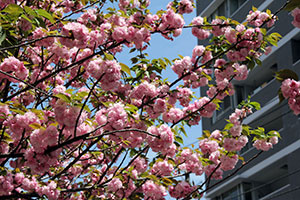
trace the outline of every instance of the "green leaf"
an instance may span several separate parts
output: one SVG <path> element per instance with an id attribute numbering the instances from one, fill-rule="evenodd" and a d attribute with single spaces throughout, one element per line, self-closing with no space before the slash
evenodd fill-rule
<path id="1" fill-rule="evenodd" d="M 238 159 L 242 161 L 244 161 L 244 157 L 240 156 L 238 156 Z"/>
<path id="2" fill-rule="evenodd" d="M 164 177 L 161 179 L 163 183 L 164 184 L 168 186 L 173 184 L 173 181 L 171 179 Z"/>
<path id="3" fill-rule="evenodd" d="M 32 16 L 37 17 L 38 16 L 36 12 L 33 11 L 30 7 L 26 6 L 24 6 L 24 9 L 26 13 Z"/>
<path id="4" fill-rule="evenodd" d="M 250 105 L 252 105 L 256 110 L 260 110 L 261 108 L 260 104 L 257 102 L 251 102 Z"/>
<path id="5" fill-rule="evenodd" d="M 4 167 L 0 167 L 0 175 L 2 176 L 6 176 L 7 174 L 7 172 L 5 168 Z"/>
<path id="6" fill-rule="evenodd" d="M 138 154 L 138 151 L 134 149 L 131 149 L 130 152 L 130 157 L 132 157 Z"/>
<path id="7" fill-rule="evenodd" d="M 250 132 L 250 128 L 249 130 L 250 127 L 246 125 L 242 125 L 242 134 L 248 136 L 249 136 Z"/>
<path id="8" fill-rule="evenodd" d="M 47 19 L 52 23 L 55 23 L 55 21 L 51 14 L 49 13 L 45 10 L 41 9 L 38 9 L 34 11 L 36 12 L 41 16 L 42 16 Z"/>
<path id="9" fill-rule="evenodd" d="M 262 65 L 262 63 L 259 59 L 255 59 L 256 64 L 260 66 Z"/>
<path id="10" fill-rule="evenodd" d="M 84 106 L 84 110 L 86 110 L 89 114 L 91 112 L 90 108 L 86 105 Z M 75 106 L 81 108 L 83 105 L 83 103 L 78 103 L 80 104 L 76 104 Z"/>
<path id="11" fill-rule="evenodd" d="M 255 62 L 251 59 L 250 64 L 249 62 L 248 67 L 251 71 L 255 66 Z"/>
<path id="12" fill-rule="evenodd" d="M 87 95 L 88 97 L 89 92 L 85 91 L 81 91 L 81 92 L 75 94 L 78 96 L 82 98 L 86 97 Z"/>
<path id="13" fill-rule="evenodd" d="M 279 104 L 285 100 L 285 99 L 281 90 L 280 88 L 278 91 Z"/>
<path id="14" fill-rule="evenodd" d="M 132 64 L 134 64 L 138 62 L 138 58 L 134 57 L 132 59 L 131 57 Z"/>
<path id="15" fill-rule="evenodd" d="M 134 113 L 139 109 L 137 107 L 131 104 L 127 104 L 125 108 L 125 110 L 126 110 L 130 111 Z"/>
<path id="16" fill-rule="evenodd" d="M 137 48 L 132 48 L 129 53 L 131 53 L 135 51 L 136 49 Z"/>
<path id="17" fill-rule="evenodd" d="M 164 57 L 165 62 L 169 65 L 173 65 L 172 64 L 169 59 Z"/>
<path id="18" fill-rule="evenodd" d="M 3 136 L 2 140 L 6 142 L 13 142 L 14 141 L 8 133 L 4 132 L 3 135 Z"/>
<path id="19" fill-rule="evenodd" d="M 0 46 L 5 39 L 6 37 L 6 34 L 2 27 L 0 25 Z"/>
<path id="20" fill-rule="evenodd" d="M 11 108 L 10 111 L 11 111 L 18 114 L 24 115 L 25 113 L 25 112 L 19 109 L 17 109 Z"/>
<path id="21" fill-rule="evenodd" d="M 181 144 L 183 144 L 183 140 L 182 137 L 177 135 L 175 138 L 175 142 L 176 141 Z"/>
<path id="22" fill-rule="evenodd" d="M 16 4 L 9 4 L 6 8 L 1 11 L 1 13 L 5 13 L 9 14 L 9 15 L 14 17 L 14 18 L 19 16 L 23 11 L 23 9 L 21 7 Z"/>
<path id="23" fill-rule="evenodd" d="M 187 137 L 188 137 L 186 132 L 183 126 L 182 126 L 178 129 Z"/>
<path id="24" fill-rule="evenodd" d="M 104 52 L 105 58 L 108 60 L 114 60 L 114 56 L 110 54 Z"/>
<path id="25" fill-rule="evenodd" d="M 231 123 L 227 123 L 224 128 L 224 130 L 230 130 L 233 126 L 233 124 Z"/>
<path id="26" fill-rule="evenodd" d="M 203 130 L 203 135 L 204 133 L 205 137 L 208 137 L 206 138 L 210 137 L 211 134 L 209 130 Z"/>
<path id="27" fill-rule="evenodd" d="M 57 94 L 55 96 L 60 99 L 61 99 L 66 102 L 69 103 L 73 102 L 72 101 L 70 97 L 65 94 L 61 93 Z"/>
<path id="28" fill-rule="evenodd" d="M 31 128 L 36 129 L 40 129 L 41 127 L 41 125 L 37 123 L 33 123 L 29 125 Z"/>
<path id="29" fill-rule="evenodd" d="M 101 102 L 104 106 L 108 108 L 108 106 L 109 108 L 111 104 L 112 104 L 114 103 L 110 101 L 106 102 Z"/>
<path id="30" fill-rule="evenodd" d="M 32 20 L 29 19 L 26 15 L 22 14 L 21 17 L 22 18 L 26 20 L 32 24 L 33 23 Z"/>
<path id="31" fill-rule="evenodd" d="M 121 70 L 125 72 L 130 75 L 131 75 L 131 73 L 130 69 L 127 65 L 123 63 L 119 63 L 121 67 Z"/>
<path id="32" fill-rule="evenodd" d="M 178 54 L 178 55 L 182 60 L 184 57 L 182 55 Z"/>
<path id="33" fill-rule="evenodd" d="M 275 77 L 278 81 L 282 82 L 287 79 L 289 78 L 291 79 L 295 79 L 293 80 L 298 81 L 299 79 L 297 74 L 293 71 L 289 69 L 284 69 L 282 70 L 281 70 L 275 73 L 276 74 Z"/>
<path id="34" fill-rule="evenodd" d="M 284 9 L 288 11 L 292 11 L 294 9 L 298 7 L 300 7 L 300 0 L 291 0 L 288 4 Z"/>

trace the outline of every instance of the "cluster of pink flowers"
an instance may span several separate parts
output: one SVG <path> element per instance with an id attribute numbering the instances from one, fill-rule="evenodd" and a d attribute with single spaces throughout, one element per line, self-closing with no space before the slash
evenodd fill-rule
<path id="1" fill-rule="evenodd" d="M 241 137 L 235 138 L 225 138 L 223 142 L 224 142 L 223 146 L 225 150 L 230 151 L 240 151 L 248 142 L 248 137 L 243 135 L 239 136 Z"/>
<path id="2" fill-rule="evenodd" d="M 139 100 L 139 101 L 135 103 L 141 104 L 142 102 L 141 100 L 144 98 L 152 98 L 156 96 L 157 94 L 157 90 L 154 84 L 148 83 L 150 82 L 145 81 L 138 86 L 133 89 L 131 95 L 130 93 L 130 97 L 135 99 Z"/>
<path id="3" fill-rule="evenodd" d="M 25 67 L 23 62 L 14 57 L 9 57 L 4 59 L 0 66 L 0 70 L 14 76 L 19 79 L 24 80 L 26 79 L 29 73 L 28 69 Z M 10 81 L 16 83 L 20 81 L 14 78 L 1 73 L 0 74 L 0 78 L 3 79 L 7 79 Z"/>
<path id="4" fill-rule="evenodd" d="M 149 127 L 147 131 L 152 134 L 158 136 L 158 138 L 156 137 L 151 136 L 147 136 L 147 141 L 152 150 L 155 152 L 164 151 L 162 150 L 166 149 L 172 145 L 174 141 L 174 138 L 173 133 L 169 126 L 165 125 L 162 125 L 158 128 L 154 126 Z"/>
<path id="5" fill-rule="evenodd" d="M 202 40 L 206 39 L 210 36 L 210 32 L 209 31 L 202 28 L 200 27 L 203 25 L 204 21 L 202 17 L 199 16 L 195 18 L 192 21 L 192 25 L 196 26 L 192 28 L 192 34 L 200 40 Z"/>
<path id="6" fill-rule="evenodd" d="M 202 163 L 200 159 L 200 155 L 198 153 L 194 153 L 191 149 L 184 149 L 180 154 L 180 155 L 176 160 L 179 165 L 179 169 L 187 172 L 191 172 L 196 174 L 197 175 L 202 175 L 203 171 L 203 168 Z"/>
<path id="7" fill-rule="evenodd" d="M 241 136 L 242 128 L 242 121 L 247 115 L 248 114 L 246 110 L 244 109 L 235 109 L 235 112 L 230 115 L 229 118 L 230 122 L 234 125 L 230 128 L 230 132 L 233 137 L 237 137 Z"/>
<path id="8" fill-rule="evenodd" d="M 123 185 L 120 179 L 119 178 L 115 178 L 111 180 L 108 185 L 108 190 L 112 192 L 116 192 L 120 189 L 121 189 Z"/>
<path id="9" fill-rule="evenodd" d="M 197 187 L 195 186 L 192 187 L 189 183 L 185 181 L 183 181 L 179 182 L 176 186 L 173 186 L 169 187 L 169 192 L 171 196 L 171 197 L 179 199 L 180 198 L 182 198 L 187 197 L 185 196 L 189 194 Z"/>
<path id="10" fill-rule="evenodd" d="M 161 185 L 158 185 L 152 181 L 151 180 L 147 180 L 143 185 L 142 188 L 143 192 L 145 195 L 144 199 L 163 199 L 167 194 L 166 188 Z"/>
<path id="11" fill-rule="evenodd" d="M 98 11 L 95 9 L 88 9 L 90 10 L 86 10 L 88 11 L 84 13 L 77 19 L 78 22 L 83 24 L 87 24 L 89 20 L 93 22 L 96 21 L 97 17 L 96 12 Z"/>
<path id="12" fill-rule="evenodd" d="M 267 140 L 256 140 L 253 144 L 254 147 L 259 150 L 268 151 L 271 147 L 272 149 L 273 144 L 270 142 L 265 141 Z"/>
<path id="13" fill-rule="evenodd" d="M 193 7 L 193 0 L 181 0 L 179 3 L 179 4 L 178 8 L 175 4 L 174 6 L 174 2 L 169 2 L 168 6 L 167 7 L 168 9 L 172 9 L 170 8 L 174 7 L 178 9 L 178 13 L 181 14 L 190 13 L 192 12 L 194 8 Z"/>
<path id="14" fill-rule="evenodd" d="M 300 28 L 300 8 L 295 8 L 292 12 L 292 17 L 293 15 L 294 19 L 292 23 L 295 27 Z"/>
<path id="15" fill-rule="evenodd" d="M 223 155 L 220 160 L 221 162 L 220 168 L 224 170 L 225 171 L 232 170 L 235 166 L 238 161 L 238 155 L 234 155 L 231 157 L 224 155 Z"/>
<path id="16" fill-rule="evenodd" d="M 258 11 L 250 11 L 248 16 L 247 17 L 247 21 L 250 22 L 248 23 L 257 27 L 260 27 L 263 23 L 267 22 L 267 26 L 270 27 L 274 25 L 275 19 L 275 18 L 271 17 L 273 16 L 266 13 L 267 12 L 263 12 L 256 10 Z"/>
<path id="17" fill-rule="evenodd" d="M 117 103 L 111 106 L 107 109 L 107 119 L 111 128 L 111 130 L 118 130 L 124 128 L 127 122 L 127 114 L 125 110 L 123 105 L 119 103 Z"/>
<path id="18" fill-rule="evenodd" d="M 171 108 L 169 111 L 164 113 L 163 116 L 163 120 L 166 122 L 177 123 L 175 122 L 179 121 L 182 117 L 183 119 L 184 113 L 181 109 L 177 108 Z"/>
<path id="19" fill-rule="evenodd" d="M 281 90 L 284 97 L 284 98 L 288 99 L 288 103 L 290 108 L 293 110 L 295 115 L 296 115 L 300 114 L 300 82 L 292 79 L 287 79 L 283 81 L 281 86 Z"/>
<path id="20" fill-rule="evenodd" d="M 0 9 L 2 9 L 8 5 L 9 4 L 13 4 L 16 2 L 13 0 L 2 0 L 0 3 Z"/>
<path id="21" fill-rule="evenodd" d="M 176 60 L 172 66 L 173 67 L 171 67 L 174 72 L 180 77 L 181 76 L 185 73 L 186 73 L 192 69 L 192 64 L 193 64 L 190 57 L 188 56 L 184 57 L 184 58 L 180 60 Z"/>
<path id="22" fill-rule="evenodd" d="M 79 118 L 80 111 L 80 107 L 73 106 L 67 105 L 69 104 L 60 99 L 58 99 L 55 104 L 54 107 L 54 111 L 56 120 L 62 125 L 66 126 L 67 128 L 71 128 L 75 126 L 76 124 L 77 118 L 79 117 L 78 125 L 82 124 L 85 120 L 87 116 L 87 114 L 84 110 L 81 114 Z"/>
<path id="23" fill-rule="evenodd" d="M 0 176 L 0 195 L 11 195 L 13 190 L 17 190 L 15 191 L 21 192 L 22 190 L 33 191 L 37 192 L 40 196 L 46 195 L 48 199 L 53 200 L 57 199 L 60 193 L 60 192 L 57 188 L 57 184 L 53 181 L 51 181 L 47 183 L 45 183 L 45 186 L 40 186 L 37 181 L 35 177 L 33 177 L 30 179 L 25 177 L 23 173 L 20 172 L 15 174 L 9 173 L 4 176 Z"/>
<path id="24" fill-rule="evenodd" d="M 36 44 L 36 45 L 40 46 L 49 47 L 52 45 L 53 45 L 54 41 L 55 41 L 54 37 L 47 37 L 47 30 L 46 30 L 42 28 L 38 28 L 33 31 L 33 38 L 35 39 L 39 39 L 45 37 L 45 39 L 37 41 Z"/>
<path id="25" fill-rule="evenodd" d="M 270 137 L 261 139 L 261 138 L 255 140 L 255 143 L 254 141 L 253 146 L 257 148 L 259 150 L 267 151 L 271 148 L 274 147 L 272 146 L 278 143 L 278 133 L 276 132 L 271 132 L 273 133 Z"/>
<path id="26" fill-rule="evenodd" d="M 132 1 L 132 2 L 129 0 L 120 0 L 119 3 L 119 7 L 124 10 L 126 8 L 129 6 L 131 7 L 129 8 L 141 8 L 142 10 L 143 6 L 142 8 L 142 3 L 138 1 Z M 146 8 L 147 7 L 150 5 L 150 0 L 147 0 L 143 1 L 143 5 L 144 3 Z"/>
<path id="27" fill-rule="evenodd" d="M 171 174 L 174 170 L 174 169 L 173 165 L 166 160 L 162 161 L 160 161 L 155 163 L 152 168 L 151 171 L 152 174 L 157 176 L 161 175 L 162 176 L 167 176 L 171 175 Z"/>
<path id="28" fill-rule="evenodd" d="M 180 35 L 182 31 L 182 27 L 183 27 L 185 22 L 184 21 L 183 17 L 181 15 L 174 12 L 173 9 L 168 9 L 166 13 L 162 15 L 161 20 L 161 22 L 157 29 L 162 33 L 168 33 L 170 30 L 173 31 L 173 36 L 176 37 Z"/>
<path id="29" fill-rule="evenodd" d="M 218 180 L 222 179 L 223 177 L 222 178 L 223 174 L 223 171 L 219 168 L 217 168 L 217 165 L 213 164 L 212 165 L 208 165 L 204 167 L 204 171 L 206 175 L 207 176 L 211 176 L 211 178 Z"/>
<path id="30" fill-rule="evenodd" d="M 14 140 L 15 143 L 19 142 L 22 137 L 23 134 L 23 132 L 25 137 L 30 136 L 30 131 L 34 130 L 28 125 L 34 124 L 35 123 L 40 124 L 40 121 L 34 113 L 29 111 L 30 112 L 27 112 L 23 115 L 18 114 L 15 116 L 11 116 L 11 115 L 4 121 L 4 125 L 9 127 L 9 130 L 11 135 Z"/>
<path id="31" fill-rule="evenodd" d="M 199 141 L 199 146 L 203 154 L 210 154 L 218 150 L 219 146 L 218 142 L 213 140 L 210 140 L 206 138 Z"/>
<path id="32" fill-rule="evenodd" d="M 59 134 L 56 127 L 51 125 L 47 127 L 46 130 L 38 129 L 35 130 L 31 133 L 30 138 L 30 142 L 36 153 L 38 153 L 42 154 L 47 148 L 48 147 L 54 146 L 58 142 L 58 138 Z"/>
<path id="33" fill-rule="evenodd" d="M 62 29 L 61 34 L 65 36 L 73 37 L 72 39 L 64 38 L 60 38 L 60 42 L 65 46 L 70 48 L 75 47 L 81 48 L 85 48 L 88 40 L 89 40 L 89 31 L 87 27 L 82 24 L 75 22 L 70 22 L 72 23 L 68 23 L 62 27 Z"/>

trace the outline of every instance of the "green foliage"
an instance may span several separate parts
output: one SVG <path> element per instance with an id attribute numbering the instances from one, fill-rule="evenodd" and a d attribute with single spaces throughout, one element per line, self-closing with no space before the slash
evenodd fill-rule
<path id="1" fill-rule="evenodd" d="M 270 35 L 266 36 L 266 41 L 270 43 L 271 45 L 276 46 L 277 46 L 278 41 L 283 37 L 278 33 L 274 32 L 276 33 L 271 33 Z"/>
<path id="2" fill-rule="evenodd" d="M 298 7 L 300 7 L 300 0 L 290 0 L 290 1 L 284 9 L 288 11 L 292 11 L 294 9 Z"/>
<path id="3" fill-rule="evenodd" d="M 275 73 L 275 76 L 276 80 L 281 81 L 279 82 L 283 82 L 285 80 L 291 78 L 289 79 L 293 79 L 297 81 L 299 80 L 297 73 L 296 73 L 293 71 L 289 69 L 285 69 L 281 70 Z"/>

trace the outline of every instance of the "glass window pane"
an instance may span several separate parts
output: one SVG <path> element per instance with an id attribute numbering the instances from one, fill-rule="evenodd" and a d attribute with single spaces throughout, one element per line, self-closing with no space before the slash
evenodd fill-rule
<path id="1" fill-rule="evenodd" d="M 239 6 L 240 6 L 247 1 L 245 0 L 239 0 Z"/>
<path id="2" fill-rule="evenodd" d="M 232 189 L 228 191 L 223 194 L 222 195 L 222 200 L 241 200 L 241 196 L 239 195 L 239 191 L 238 187 L 236 187 L 232 188 Z"/>
<path id="3" fill-rule="evenodd" d="M 216 18 L 214 17 L 219 15 L 218 10 L 218 9 L 214 11 L 212 15 L 213 19 Z"/>
<path id="4" fill-rule="evenodd" d="M 252 184 L 250 183 L 243 183 L 243 193 L 245 193 L 244 196 L 244 200 L 252 200 L 252 198 L 251 191 L 250 190 L 252 189 Z M 249 191 L 250 191 L 250 192 L 246 192 Z"/>
<path id="5" fill-rule="evenodd" d="M 230 10 L 230 14 L 232 15 L 238 8 L 238 0 L 230 0 L 229 2 L 230 6 L 229 4 Z"/>
<path id="6" fill-rule="evenodd" d="M 225 9 L 225 3 L 223 2 L 218 8 L 218 12 L 219 16 L 226 16 Z"/>
<path id="7" fill-rule="evenodd" d="M 292 52 L 293 63 L 296 63 L 299 59 L 300 61 L 300 40 L 291 40 Z"/>

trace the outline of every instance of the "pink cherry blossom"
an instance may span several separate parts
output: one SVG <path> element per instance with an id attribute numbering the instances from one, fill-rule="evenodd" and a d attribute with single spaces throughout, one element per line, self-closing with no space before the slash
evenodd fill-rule
<path id="1" fill-rule="evenodd" d="M 292 23 L 295 27 L 300 28 L 300 8 L 295 8 L 292 12 L 292 17 L 293 15 L 294 19 Z"/>

